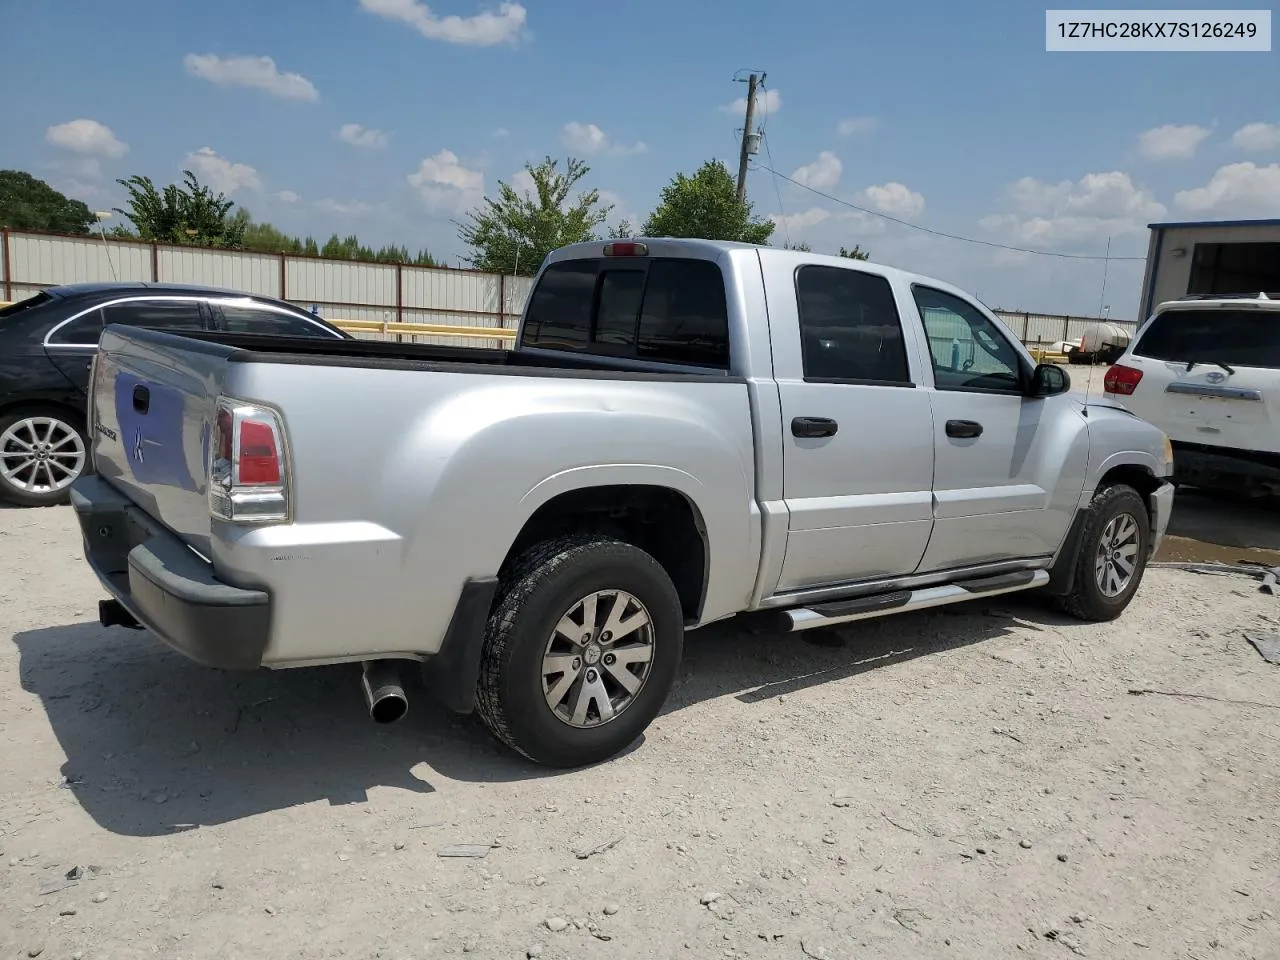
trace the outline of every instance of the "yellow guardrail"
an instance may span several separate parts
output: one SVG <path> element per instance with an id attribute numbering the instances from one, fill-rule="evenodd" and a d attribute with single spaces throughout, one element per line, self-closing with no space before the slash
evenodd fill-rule
<path id="1" fill-rule="evenodd" d="M 470 337 L 488 339 L 515 340 L 517 330 L 505 328 L 477 327 L 456 325 L 390 321 L 386 322 L 334 319 L 326 321 L 350 334 L 354 332 L 409 335 L 440 335 Z"/>
<path id="2" fill-rule="evenodd" d="M 1029 351 L 1037 363 L 1046 363 L 1069 364 L 1069 359 L 1065 353 L 1050 350 L 1046 348 L 1030 347 Z"/>

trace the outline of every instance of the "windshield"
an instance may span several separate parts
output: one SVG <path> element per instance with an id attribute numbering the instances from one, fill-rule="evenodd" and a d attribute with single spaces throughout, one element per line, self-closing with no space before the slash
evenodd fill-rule
<path id="1" fill-rule="evenodd" d="M 28 298 L 0 307 L 0 321 L 2 321 L 53 299 L 50 295 L 42 291 Z"/>
<path id="2" fill-rule="evenodd" d="M 1157 315 L 1133 348 L 1134 355 L 1160 360 L 1188 363 L 1208 363 L 1280 369 L 1280 312 L 1268 310 L 1176 309 Z"/>

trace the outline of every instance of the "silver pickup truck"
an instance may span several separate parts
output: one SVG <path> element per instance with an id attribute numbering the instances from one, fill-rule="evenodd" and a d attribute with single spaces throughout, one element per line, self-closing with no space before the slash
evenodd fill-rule
<path id="1" fill-rule="evenodd" d="M 358 663 L 371 715 L 396 720 L 408 706 L 397 665 L 419 661 L 430 693 L 458 712 L 478 711 L 497 737 L 535 762 L 564 767 L 603 761 L 633 742 L 659 712 L 679 667 L 684 631 L 744 613 L 786 633 L 1019 591 L 1041 590 L 1083 620 L 1114 619 L 1128 606 L 1169 521 L 1171 448 L 1162 432 L 1116 406 L 1085 405 L 1061 367 L 1037 364 L 985 307 L 953 286 L 867 263 L 771 248 L 690 240 L 651 239 L 577 244 L 554 252 L 540 270 L 513 350 L 106 328 L 93 375 L 90 417 L 95 474 L 78 480 L 72 492 L 88 560 L 113 599 L 101 602 L 102 623 L 147 628 L 180 652 L 210 666 L 237 669 Z"/>

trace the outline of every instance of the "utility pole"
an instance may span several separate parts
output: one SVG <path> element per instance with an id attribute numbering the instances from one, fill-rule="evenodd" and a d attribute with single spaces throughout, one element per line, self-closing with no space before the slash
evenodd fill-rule
<path id="1" fill-rule="evenodd" d="M 764 73 L 759 76 L 752 72 L 748 80 L 748 90 L 746 101 L 745 121 L 743 130 L 737 186 L 737 198 L 739 202 L 744 202 L 746 194 L 746 185 L 749 157 L 757 151 L 753 148 L 756 142 L 753 138 L 753 128 L 755 104 L 755 96 L 758 85 L 764 81 Z"/>

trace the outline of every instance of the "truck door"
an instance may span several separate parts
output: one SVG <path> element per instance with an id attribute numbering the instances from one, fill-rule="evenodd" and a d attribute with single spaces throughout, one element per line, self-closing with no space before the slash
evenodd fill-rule
<path id="1" fill-rule="evenodd" d="M 918 283 L 911 286 L 912 299 L 928 339 L 934 384 L 926 393 L 933 407 L 935 459 L 934 474 L 934 529 L 919 571 L 925 573 L 989 562 L 1052 556 L 1071 522 L 1083 486 L 1088 460 L 1087 423 L 1080 413 L 1078 400 L 1067 394 L 1044 398 L 1025 398 L 1022 385 L 1033 369 L 1013 344 L 1010 334 L 976 305 L 952 293 Z"/>
<path id="2" fill-rule="evenodd" d="M 908 574 L 916 569 L 928 543 L 932 526 L 933 431 L 928 392 L 920 387 L 915 331 L 904 331 L 890 281 L 870 268 L 791 263 L 780 259 L 765 266 L 774 364 L 783 418 L 783 495 L 789 514 L 789 534 L 777 591 L 784 592 L 852 581 Z"/>

